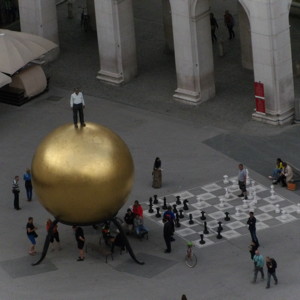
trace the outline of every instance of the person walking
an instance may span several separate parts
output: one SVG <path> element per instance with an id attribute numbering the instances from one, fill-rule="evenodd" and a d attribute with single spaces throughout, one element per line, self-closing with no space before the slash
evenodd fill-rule
<path id="1" fill-rule="evenodd" d="M 33 217 L 29 217 L 28 220 L 26 227 L 26 230 L 27 236 L 30 241 L 31 245 L 29 250 L 29 254 L 31 255 L 35 255 L 36 253 L 35 247 L 36 245 L 36 240 L 35 240 L 38 236 L 36 232 L 37 228 L 34 226 L 33 221 Z"/>
<path id="2" fill-rule="evenodd" d="M 75 233 L 75 238 L 77 242 L 77 246 L 79 250 L 79 256 L 77 260 L 78 261 L 83 261 L 85 259 L 84 248 L 85 240 L 84 233 L 82 228 L 76 225 L 73 225 L 73 229 Z"/>
<path id="3" fill-rule="evenodd" d="M 252 283 L 256 283 L 257 275 L 260 271 L 262 280 L 264 280 L 264 269 L 263 271 L 264 263 L 264 259 L 263 257 L 257 249 L 253 258 L 254 264 L 255 262 L 254 277 Z"/>
<path id="4" fill-rule="evenodd" d="M 245 170 L 243 164 L 239 164 L 238 169 L 239 167 L 238 180 L 238 184 L 241 191 L 241 194 L 237 196 L 239 197 L 243 197 L 247 200 L 248 199 L 247 196 L 246 183 L 247 175 L 246 168 Z"/>
<path id="5" fill-rule="evenodd" d="M 275 282 L 275 285 L 279 284 L 278 283 L 278 279 L 276 275 L 277 262 L 276 262 L 274 258 L 270 258 L 268 255 L 266 258 L 266 265 L 268 273 L 267 274 L 267 285 L 266 287 L 267 289 L 270 288 L 270 284 L 271 276 L 272 276 Z"/>
<path id="6" fill-rule="evenodd" d="M 211 32 L 212 42 L 213 44 L 216 40 L 217 42 L 217 37 L 215 33 L 216 29 L 218 29 L 218 24 L 216 18 L 215 18 L 213 13 L 210 13 L 210 18 Z"/>
<path id="7" fill-rule="evenodd" d="M 57 249 L 60 250 L 61 250 L 60 241 L 58 230 L 58 226 L 56 223 L 52 229 L 52 233 L 50 238 L 50 242 L 52 246 L 51 252 L 55 250 L 54 241 L 55 240 L 57 245 Z M 46 230 L 48 234 L 53 223 L 51 219 L 48 219 L 46 223 Z"/>
<path id="8" fill-rule="evenodd" d="M 256 219 L 254 215 L 254 212 L 249 212 L 249 217 L 247 222 L 249 231 L 250 231 L 251 238 L 253 243 L 259 244 L 258 241 L 258 239 L 256 235 Z"/>
<path id="9" fill-rule="evenodd" d="M 27 167 L 26 172 L 23 176 L 23 180 L 25 181 L 25 186 L 27 198 L 28 201 L 31 201 L 32 199 L 32 185 L 31 176 L 31 172 L 29 168 L 28 169 Z"/>
<path id="10" fill-rule="evenodd" d="M 235 38 L 235 33 L 233 29 L 233 28 L 235 24 L 234 18 L 233 17 L 229 12 L 229 10 L 226 10 L 224 16 L 224 22 L 226 27 L 227 27 L 229 35 L 229 39 L 231 40 L 231 39 Z"/>
<path id="11" fill-rule="evenodd" d="M 161 161 L 159 157 L 156 157 L 156 158 L 154 162 L 152 174 L 153 179 L 152 183 L 152 187 L 155 188 L 160 188 L 162 185 L 162 176 Z"/>
<path id="12" fill-rule="evenodd" d="M 20 210 L 21 208 L 19 206 L 19 195 L 20 191 L 18 181 L 19 183 L 19 176 L 16 175 L 14 178 L 12 186 L 12 191 L 14 195 L 14 209 L 16 210 Z"/>
<path id="13" fill-rule="evenodd" d="M 171 221 L 168 217 L 164 218 L 163 221 L 164 225 L 163 230 L 163 234 L 166 245 L 167 248 L 166 248 L 164 252 L 166 253 L 170 253 L 171 251 L 171 240 L 173 233 L 173 231 Z"/>
<path id="14" fill-rule="evenodd" d="M 78 113 L 79 115 L 79 116 L 81 127 L 85 127 L 86 125 L 84 121 L 84 115 L 83 110 L 85 107 L 85 103 L 82 92 L 80 92 L 78 88 L 74 88 L 74 93 L 71 94 L 70 103 L 70 105 L 73 110 L 73 120 L 75 128 L 78 128 L 77 121 L 78 123 Z"/>

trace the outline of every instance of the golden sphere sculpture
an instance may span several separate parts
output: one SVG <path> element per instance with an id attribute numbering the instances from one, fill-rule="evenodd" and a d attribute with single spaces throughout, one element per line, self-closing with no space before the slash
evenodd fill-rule
<path id="1" fill-rule="evenodd" d="M 106 127 L 93 123 L 86 123 L 86 127 L 77 129 L 70 123 L 57 128 L 44 138 L 36 150 L 32 162 L 32 176 L 33 186 L 41 204 L 59 221 L 66 224 L 74 224 L 83 225 L 94 224 L 112 218 L 125 203 L 133 185 L 134 169 L 132 157 L 127 146 L 119 136 Z"/>

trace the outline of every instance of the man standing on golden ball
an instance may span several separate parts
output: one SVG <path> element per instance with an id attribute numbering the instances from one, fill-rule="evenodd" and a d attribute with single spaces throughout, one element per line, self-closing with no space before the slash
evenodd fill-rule
<path id="1" fill-rule="evenodd" d="M 85 108 L 85 104 L 82 92 L 81 93 L 77 87 L 76 89 L 75 87 L 74 92 L 71 96 L 70 101 L 70 105 L 73 110 L 73 119 L 75 128 L 78 128 L 77 121 L 78 123 L 78 113 L 79 115 L 79 116 L 81 127 L 85 127 L 86 125 L 84 122 L 84 118 L 83 109 Z"/>

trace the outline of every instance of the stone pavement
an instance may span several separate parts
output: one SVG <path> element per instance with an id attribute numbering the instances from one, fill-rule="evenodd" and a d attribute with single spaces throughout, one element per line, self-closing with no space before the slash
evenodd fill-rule
<path id="1" fill-rule="evenodd" d="M 171 254 L 162 253 L 165 247 L 162 236 L 162 228 L 146 219 L 146 224 L 150 229 L 149 241 L 140 241 L 130 238 L 134 250 L 139 259 L 146 261 L 144 266 L 136 265 L 127 254 L 120 255 L 116 252 L 114 260 L 105 264 L 104 258 L 96 251 L 100 232 L 90 227 L 84 228 L 88 246 L 87 259 L 83 262 L 76 262 L 77 250 L 72 230 L 69 226 L 59 225 L 63 250 L 58 252 L 49 252 L 46 261 L 34 268 L 30 264 L 38 258 L 27 255 L 29 245 L 25 231 L 27 217 L 33 216 L 39 234 L 37 250 L 41 252 L 45 231 L 45 223 L 49 215 L 38 202 L 35 195 L 32 204 L 25 201 L 25 190 L 21 179 L 21 211 L 13 210 L 11 183 L 15 174 L 21 175 L 30 164 L 34 152 L 43 137 L 55 128 L 72 120 L 72 114 L 69 107 L 70 92 L 74 86 L 80 85 L 84 92 L 87 105 L 85 113 L 87 121 L 100 123 L 118 133 L 128 145 L 132 153 L 135 166 L 135 183 L 127 203 L 119 212 L 120 218 L 135 199 L 146 201 L 154 194 L 164 195 L 220 180 L 224 174 L 233 175 L 237 174 L 237 164 L 242 161 L 248 167 L 252 177 L 267 186 L 271 183 L 267 178 L 278 156 L 300 166 L 298 133 L 299 125 L 273 127 L 251 121 L 251 114 L 254 108 L 252 86 L 253 76 L 251 72 L 242 70 L 236 59 L 238 52 L 238 40 L 225 44 L 226 54 L 222 59 L 215 55 L 216 63 L 217 97 L 197 107 L 191 107 L 173 102 L 172 95 L 176 86 L 174 58 L 163 54 L 162 27 L 158 13 L 159 1 L 153 1 L 155 6 L 150 9 L 151 1 L 134 1 L 139 54 L 139 76 L 127 85 L 118 87 L 102 84 L 94 78 L 99 68 L 96 36 L 94 32 L 82 33 L 79 24 L 79 11 L 76 19 L 68 20 L 65 3 L 58 7 L 61 42 L 61 54 L 58 60 L 47 66 L 51 79 L 49 91 L 20 107 L 14 107 L 0 103 L 0 149 L 2 174 L 0 183 L 1 207 L 0 213 L 1 219 L 0 235 L 2 242 L 0 249 L 0 299 L 50 299 L 119 299 L 176 300 L 186 293 L 188 300 L 205 299 L 298 299 L 299 289 L 298 269 L 300 261 L 299 256 L 298 221 L 258 232 L 262 254 L 273 256 L 277 259 L 279 285 L 266 291 L 264 281 L 251 285 L 253 265 L 248 252 L 249 236 L 233 239 L 214 246 L 195 250 L 198 257 L 198 265 L 192 270 L 184 265 L 185 242 L 177 237 Z M 163 187 L 155 191 L 151 186 L 151 170 L 155 156 L 160 156 L 163 164 Z M 299 194 L 275 187 L 280 194 L 295 203 L 299 203 Z M 299 94 L 299 78 L 295 78 L 295 89 Z M 299 25 L 299 19 L 294 19 L 294 23 Z"/>

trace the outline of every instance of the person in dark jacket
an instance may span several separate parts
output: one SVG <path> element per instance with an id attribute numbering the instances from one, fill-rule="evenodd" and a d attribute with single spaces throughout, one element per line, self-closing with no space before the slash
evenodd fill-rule
<path id="1" fill-rule="evenodd" d="M 126 233 L 129 234 L 133 232 L 134 222 L 135 215 L 134 214 L 130 208 L 129 209 L 128 207 L 127 212 L 124 217 L 124 221 L 125 221 L 123 225 L 124 228 Z"/>
<path id="2" fill-rule="evenodd" d="M 258 243 L 258 239 L 256 235 L 256 217 L 255 219 L 254 214 L 253 212 L 249 212 L 249 217 L 247 222 L 249 231 L 250 231 L 251 237 L 253 242 Z"/>
<path id="3" fill-rule="evenodd" d="M 268 273 L 267 285 L 266 287 L 267 289 L 270 288 L 270 285 L 271 275 L 274 279 L 275 283 L 276 286 L 278 284 L 278 280 L 276 274 L 277 263 L 276 262 L 274 258 L 271 258 L 267 256 L 266 259 L 266 265 Z"/>
<path id="4" fill-rule="evenodd" d="M 166 247 L 165 253 L 170 253 L 171 251 L 171 240 L 173 233 L 173 228 L 171 222 L 171 220 L 167 217 L 163 219 L 164 226 L 163 231 L 164 238 L 166 245 L 167 249 Z"/>

